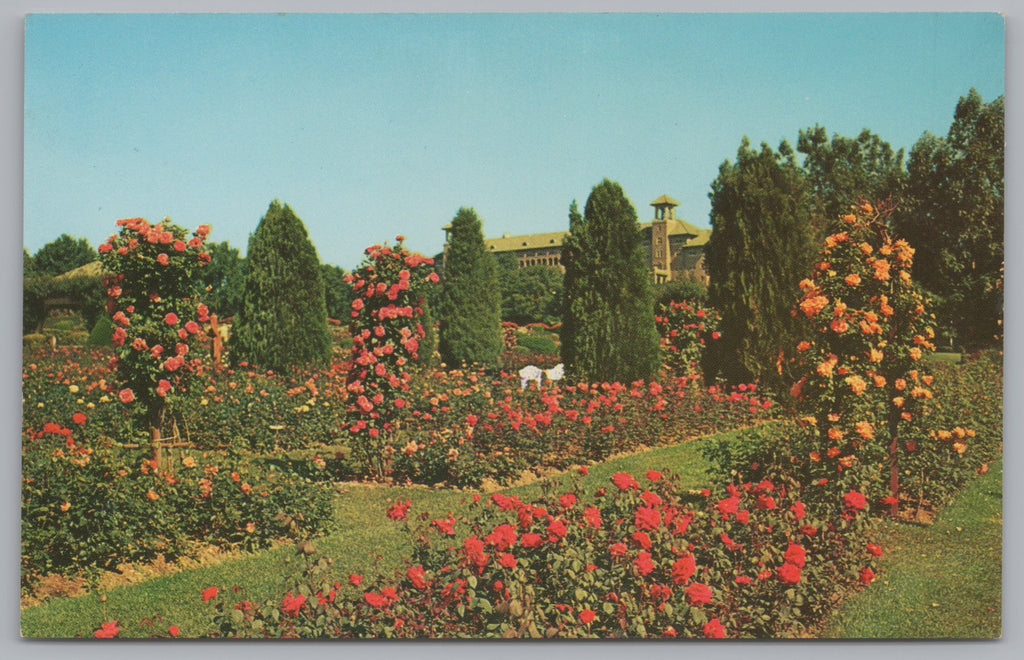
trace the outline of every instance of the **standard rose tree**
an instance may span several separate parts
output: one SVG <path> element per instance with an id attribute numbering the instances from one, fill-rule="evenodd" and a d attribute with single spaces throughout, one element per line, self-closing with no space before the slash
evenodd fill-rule
<path id="1" fill-rule="evenodd" d="M 162 423 L 166 412 L 174 403 L 199 360 L 190 354 L 208 314 L 207 307 L 196 300 L 199 270 L 211 261 L 204 249 L 204 242 L 210 230 L 209 225 L 201 225 L 188 237 L 186 230 L 166 220 L 154 225 L 141 218 L 118 220 L 119 234 L 112 235 L 99 248 L 104 269 L 109 311 L 114 325 L 112 336 L 117 374 L 122 384 L 116 396 L 126 405 L 136 404 L 150 430 L 154 461 L 159 465 Z"/>

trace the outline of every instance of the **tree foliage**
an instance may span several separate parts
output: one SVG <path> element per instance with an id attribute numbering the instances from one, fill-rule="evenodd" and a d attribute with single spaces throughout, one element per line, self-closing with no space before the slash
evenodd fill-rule
<path id="1" fill-rule="evenodd" d="M 777 153 L 763 142 L 759 151 L 751 148 L 748 139 L 744 137 L 734 163 L 727 160 L 721 166 L 710 193 L 712 234 L 704 253 L 710 279 L 709 296 L 711 305 L 721 312 L 722 339 L 717 343 L 723 370 L 731 380 L 747 381 L 752 375 L 768 384 L 780 385 L 781 354 L 786 347 L 796 344 L 798 329 L 790 312 L 798 283 L 809 271 L 813 250 L 814 234 L 809 186 L 788 145 L 784 142 Z"/>
<path id="2" fill-rule="evenodd" d="M 895 229 L 916 248 L 917 280 L 938 299 L 937 314 L 942 325 L 950 329 L 961 346 L 971 348 L 1001 343 L 1003 307 L 1004 219 L 1004 97 L 985 103 L 973 88 L 968 95 L 960 98 L 947 137 L 939 137 L 925 133 L 912 148 L 909 163 L 908 199 L 904 209 L 894 220 Z"/>
<path id="3" fill-rule="evenodd" d="M 642 247 L 636 211 L 619 184 L 606 179 L 593 188 L 581 217 L 574 201 L 570 209 L 570 233 L 563 242 L 562 262 L 565 268 L 563 322 L 561 333 L 563 361 L 568 372 L 575 377 L 590 380 L 627 382 L 654 377 L 660 365 L 659 339 L 654 320 L 653 287 Z"/>
<path id="4" fill-rule="evenodd" d="M 245 289 L 245 259 L 240 256 L 240 250 L 225 242 L 211 242 L 207 244 L 207 250 L 211 257 L 211 261 L 202 273 L 202 284 L 205 290 L 204 299 L 211 312 L 223 319 L 235 316 L 241 308 Z"/>
<path id="5" fill-rule="evenodd" d="M 53 241 L 49 242 L 37 251 L 32 260 L 32 267 L 40 275 L 57 276 L 96 260 L 97 254 L 86 238 L 76 238 L 65 233 Z"/>
<path id="6" fill-rule="evenodd" d="M 331 264 L 321 264 L 321 276 L 324 288 L 326 309 L 328 317 L 332 319 L 342 320 L 346 319 L 350 311 L 353 298 L 352 288 L 345 282 L 346 272 L 344 268 Z"/>
<path id="7" fill-rule="evenodd" d="M 537 322 L 553 324 L 561 320 L 563 286 L 563 275 L 559 268 L 552 266 L 537 265 L 520 268 L 514 260 L 499 260 L 499 284 L 501 296 L 501 317 L 503 321 L 508 321 L 521 325 Z"/>
<path id="8" fill-rule="evenodd" d="M 874 202 L 900 196 L 906 181 L 903 150 L 894 151 L 890 145 L 868 129 L 864 129 L 855 139 L 835 134 L 829 140 L 825 127 L 817 126 L 799 132 L 797 150 L 805 155 L 803 166 L 818 210 L 826 225 L 850 210 L 851 206 L 862 199 Z"/>
<path id="9" fill-rule="evenodd" d="M 267 369 L 284 370 L 292 367 L 324 365 L 328 360 L 331 352 L 319 258 L 303 224 L 290 207 L 274 199 L 249 242 L 243 303 L 232 329 L 230 344 L 232 362 L 236 364 L 245 361 Z"/>
<path id="10" fill-rule="evenodd" d="M 500 324 L 501 303 L 496 264 L 485 248 L 481 222 L 473 209 L 462 207 L 452 221 L 437 317 L 440 322 L 438 349 L 442 360 L 450 366 L 464 364 L 495 364 L 503 348 L 503 336 Z"/>

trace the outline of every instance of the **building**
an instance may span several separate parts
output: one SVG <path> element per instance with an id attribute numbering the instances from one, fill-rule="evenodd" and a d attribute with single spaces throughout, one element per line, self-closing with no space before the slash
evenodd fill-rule
<path id="1" fill-rule="evenodd" d="M 650 267 L 653 280 L 658 283 L 681 279 L 691 279 L 707 284 L 708 278 L 703 266 L 703 251 L 711 233 L 711 229 L 700 229 L 689 223 L 675 217 L 674 209 L 679 203 L 665 194 L 650 203 L 654 208 L 654 217 L 651 221 L 639 224 L 645 258 Z M 485 247 L 493 254 L 511 254 L 520 267 L 539 265 L 561 267 L 562 242 L 569 232 L 560 231 L 525 235 L 510 235 L 506 233 L 502 237 L 485 239 Z M 449 225 L 445 225 L 445 253 L 447 253 Z"/>

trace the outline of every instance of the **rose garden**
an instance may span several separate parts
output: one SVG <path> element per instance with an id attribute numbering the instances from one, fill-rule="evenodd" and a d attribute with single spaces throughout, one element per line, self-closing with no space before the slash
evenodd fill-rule
<path id="1" fill-rule="evenodd" d="M 619 184 L 605 180 L 593 188 L 582 211 L 573 203 L 558 265 L 509 264 L 487 252 L 476 211 L 463 207 L 450 222 L 444 252 L 431 259 L 410 249 L 401 235 L 369 246 L 352 272 L 321 262 L 304 225 L 290 207 L 274 200 L 251 236 L 245 260 L 206 224 L 189 231 L 168 220 L 120 219 L 97 251 L 66 234 L 25 259 L 22 421 L 21 634 L 32 637 L 403 638 L 640 638 L 993 637 L 1001 634 L 1002 486 L 1002 98 L 985 105 L 974 91 L 960 101 L 949 136 L 915 145 L 910 167 L 867 130 L 855 140 L 801 130 L 799 166 L 789 145 L 753 150 L 746 140 L 711 185 L 711 235 L 702 255 L 709 278 L 661 280 L 642 243 L 636 211 Z"/>
<path id="2" fill-rule="evenodd" d="M 926 301 L 911 277 L 914 248 L 890 236 L 879 212 L 864 202 L 838 219 L 822 243 L 813 269 L 792 293 L 792 315 L 807 337 L 781 355 L 779 371 L 795 375 L 787 390 L 704 378 L 720 337 L 717 312 L 693 300 L 663 303 L 652 321 L 660 338 L 655 375 L 626 382 L 584 379 L 571 362 L 564 379 L 522 386 L 518 372 L 525 363 L 550 365 L 558 357 L 511 350 L 498 338 L 498 361 L 454 367 L 438 360 L 434 345 L 451 350 L 454 323 L 443 318 L 455 296 L 442 297 L 433 311 L 426 302 L 431 287 L 442 287 L 432 260 L 406 250 L 402 241 L 368 247 L 363 264 L 345 279 L 353 294 L 348 328 L 324 323 L 329 359 L 302 367 L 264 361 L 213 359 L 207 307 L 195 275 L 211 260 L 203 248 L 210 226 L 189 233 L 167 221 L 126 220 L 100 249 L 111 325 L 111 348 L 26 346 L 24 360 L 22 583 L 25 622 L 39 612 L 48 634 L 63 636 L 365 637 L 773 637 L 819 634 L 840 601 L 880 578 L 884 520 L 926 520 L 1001 456 L 1001 359 L 985 352 L 952 364 L 933 358 L 935 332 Z M 247 342 L 274 351 L 279 346 L 252 329 Z M 232 334 L 227 357 L 245 345 Z"/>

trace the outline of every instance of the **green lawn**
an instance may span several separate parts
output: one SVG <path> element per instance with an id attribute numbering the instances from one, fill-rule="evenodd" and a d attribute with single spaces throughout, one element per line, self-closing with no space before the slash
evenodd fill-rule
<path id="1" fill-rule="evenodd" d="M 200 591 L 215 584 L 222 590 L 244 584 L 244 597 L 254 602 L 281 595 L 284 575 L 300 570 L 294 549 L 288 546 L 248 555 L 204 567 L 163 576 L 138 584 L 116 588 L 106 593 L 106 602 L 101 602 L 99 593 L 55 600 L 24 610 L 21 619 L 22 635 L 30 637 L 68 637 L 91 632 L 106 620 L 115 619 L 121 624 L 122 636 L 148 636 L 148 631 L 139 629 L 138 623 L 145 618 L 161 617 L 153 629 L 162 633 L 170 623 L 179 626 L 182 637 L 197 636 L 207 631 L 213 607 L 201 602 Z M 372 566 L 371 555 L 381 554 L 383 565 L 399 566 L 401 557 L 409 548 L 399 524 L 388 521 L 384 514 L 389 502 L 398 499 L 413 501 L 411 515 L 421 511 L 430 511 L 439 517 L 450 511 L 460 511 L 468 505 L 469 493 L 413 487 L 350 485 L 337 497 L 335 514 L 339 531 L 315 541 L 317 549 L 334 560 L 333 569 L 339 578 L 351 572 L 367 572 Z M 584 481 L 587 491 L 606 484 L 615 471 L 625 471 L 640 475 L 650 469 L 669 469 L 681 476 L 684 484 L 694 487 L 703 486 L 705 462 L 699 451 L 699 441 L 659 448 L 593 466 Z M 541 491 L 541 482 L 505 490 L 523 498 L 536 497 Z M 565 474 L 553 479 L 567 482 L 573 475 Z"/>
<path id="2" fill-rule="evenodd" d="M 839 638 L 992 638 L 1001 636 L 1002 480 L 1002 465 L 1000 461 L 985 475 L 972 481 L 952 504 L 943 509 L 933 525 L 888 524 L 884 527 L 886 555 L 881 560 L 878 579 L 866 588 L 850 597 L 837 614 L 824 636 Z"/>

